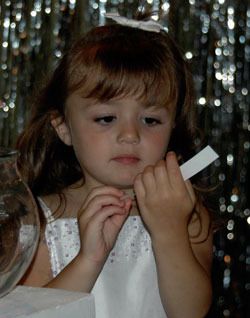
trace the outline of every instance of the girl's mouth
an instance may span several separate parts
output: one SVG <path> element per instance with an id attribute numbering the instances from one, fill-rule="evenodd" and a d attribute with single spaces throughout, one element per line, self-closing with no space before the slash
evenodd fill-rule
<path id="1" fill-rule="evenodd" d="M 112 158 L 112 160 L 117 162 L 121 164 L 128 165 L 138 164 L 137 163 L 141 160 L 137 157 L 132 155 L 119 155 L 119 156 Z"/>

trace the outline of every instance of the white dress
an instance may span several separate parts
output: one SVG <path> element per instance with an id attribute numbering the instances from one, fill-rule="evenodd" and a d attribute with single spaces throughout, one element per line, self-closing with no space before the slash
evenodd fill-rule
<path id="1" fill-rule="evenodd" d="M 110 253 L 102 270 L 92 290 L 95 299 L 96 313 L 96 318 L 167 318 L 161 302 L 158 287 L 155 261 L 152 249 L 150 236 L 144 226 L 140 216 L 129 216 L 122 228 L 119 234 L 115 245 Z M 45 236 L 50 256 L 53 275 L 54 277 L 78 254 L 80 243 L 77 220 L 73 218 L 60 218 L 51 222 L 46 225 Z M 52 217 L 49 208 L 39 199 L 40 203 L 45 215 L 50 222 Z"/>

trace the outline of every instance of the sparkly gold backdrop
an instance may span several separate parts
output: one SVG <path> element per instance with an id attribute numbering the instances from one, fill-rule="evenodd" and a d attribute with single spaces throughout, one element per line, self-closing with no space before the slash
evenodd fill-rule
<path id="1" fill-rule="evenodd" d="M 193 69 L 196 88 L 200 122 L 208 137 L 208 142 L 220 153 L 220 158 L 213 167 L 213 182 L 219 182 L 223 187 L 216 203 L 218 213 L 227 217 L 228 221 L 224 229 L 215 235 L 213 272 L 214 290 L 214 302 L 209 317 L 247 317 L 250 313 L 248 306 L 250 286 L 249 276 L 250 270 L 250 245 L 249 241 L 250 213 L 250 166 L 249 160 L 250 144 L 250 124 L 249 120 L 250 90 L 250 0 L 147 0 L 140 3 L 131 0 L 1 0 L 0 5 L 0 146 L 13 146 L 17 136 L 22 130 L 28 114 L 29 97 L 33 88 L 40 85 L 39 80 L 42 75 L 48 74 L 72 40 L 91 27 L 105 22 L 101 12 L 117 10 L 123 15 L 130 17 L 138 7 L 145 7 L 158 12 L 164 24 L 178 41 Z"/>

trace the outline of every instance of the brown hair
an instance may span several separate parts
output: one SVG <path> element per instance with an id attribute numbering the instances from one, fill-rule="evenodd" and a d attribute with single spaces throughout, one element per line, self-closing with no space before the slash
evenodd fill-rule
<path id="1" fill-rule="evenodd" d="M 21 174 L 36 195 L 43 195 L 53 193 L 60 193 L 67 186 L 83 177 L 72 147 L 65 145 L 57 136 L 50 123 L 53 114 L 59 114 L 64 116 L 65 108 L 65 103 L 69 95 L 78 90 L 83 97 L 101 100 L 106 100 L 119 96 L 136 96 L 141 99 L 147 104 L 157 104 L 176 108 L 175 128 L 171 138 L 169 147 L 185 160 L 193 155 L 196 135 L 193 95 L 192 77 L 179 49 L 168 33 L 163 31 L 156 33 L 119 25 L 113 25 L 94 28 L 72 46 L 60 61 L 49 82 L 34 101 L 32 108 L 30 121 L 18 140 L 17 145 L 19 152 L 18 168 Z"/>

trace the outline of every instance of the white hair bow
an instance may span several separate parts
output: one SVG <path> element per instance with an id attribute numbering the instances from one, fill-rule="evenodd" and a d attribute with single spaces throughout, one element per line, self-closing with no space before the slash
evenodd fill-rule
<path id="1" fill-rule="evenodd" d="M 120 16 L 118 13 L 105 13 L 104 16 L 113 20 L 118 23 L 118 24 L 135 28 L 138 28 L 146 31 L 155 32 L 159 33 L 161 30 L 165 30 L 164 27 L 157 22 L 151 20 L 147 21 L 143 21 L 139 20 L 129 19 L 125 17 Z"/>

